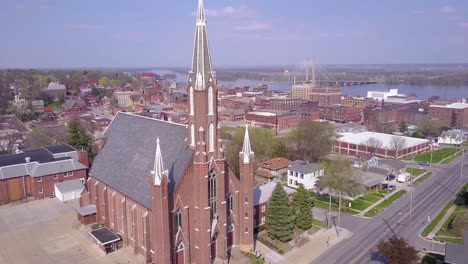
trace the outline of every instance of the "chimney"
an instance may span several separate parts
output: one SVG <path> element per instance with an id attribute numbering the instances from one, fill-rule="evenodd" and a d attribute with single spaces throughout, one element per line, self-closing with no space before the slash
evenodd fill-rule
<path id="1" fill-rule="evenodd" d="M 80 150 L 76 151 L 78 152 L 78 161 L 84 165 L 89 168 L 89 163 L 88 152 L 85 150 Z"/>
<path id="2" fill-rule="evenodd" d="M 26 164 L 27 162 L 28 164 L 31 160 L 31 158 L 29 157 L 25 157 Z"/>

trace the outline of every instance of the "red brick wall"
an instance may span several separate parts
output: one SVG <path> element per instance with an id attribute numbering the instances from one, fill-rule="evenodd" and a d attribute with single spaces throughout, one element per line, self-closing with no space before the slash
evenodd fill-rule
<path id="1" fill-rule="evenodd" d="M 35 178 L 31 178 L 32 195 L 37 199 L 42 199 L 48 197 L 52 193 L 55 198 L 55 183 L 71 180 L 79 179 L 81 178 L 86 179 L 86 170 L 78 170 L 73 172 L 73 176 L 65 177 L 63 172 L 56 175 L 59 177 L 56 179 L 53 177 L 57 174 L 44 176 L 42 178 L 42 182 L 39 182 L 37 177 Z M 42 194 L 38 193 L 40 188 L 44 189 Z"/>

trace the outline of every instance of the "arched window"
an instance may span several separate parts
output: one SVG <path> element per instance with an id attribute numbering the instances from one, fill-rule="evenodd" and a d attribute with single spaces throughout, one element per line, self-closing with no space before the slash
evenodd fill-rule
<path id="1" fill-rule="evenodd" d="M 211 85 L 208 90 L 208 115 L 212 115 L 214 114 L 213 111 L 213 89 Z"/>
<path id="2" fill-rule="evenodd" d="M 191 126 L 191 140 L 190 138 L 191 142 L 191 146 L 195 146 L 195 128 L 193 124 Z"/>
<path id="3" fill-rule="evenodd" d="M 184 246 L 183 242 L 181 242 L 177 245 L 176 250 L 176 252 L 179 252 L 184 250 Z"/>
<path id="4" fill-rule="evenodd" d="M 209 172 L 208 179 L 208 184 L 209 182 L 208 191 L 208 203 L 210 207 L 211 219 L 214 219 L 216 215 L 217 211 L 216 200 L 216 192 L 217 188 L 216 179 L 216 174 L 213 169 Z"/>
<path id="5" fill-rule="evenodd" d="M 194 115 L 194 93 L 193 86 L 190 86 L 190 92 L 189 90 L 190 96 L 189 94 L 190 98 L 190 115 Z"/>
<path id="6" fill-rule="evenodd" d="M 209 152 L 213 152 L 215 149 L 215 138 L 214 140 L 215 136 L 214 127 L 212 123 L 211 123 L 209 127 Z"/>

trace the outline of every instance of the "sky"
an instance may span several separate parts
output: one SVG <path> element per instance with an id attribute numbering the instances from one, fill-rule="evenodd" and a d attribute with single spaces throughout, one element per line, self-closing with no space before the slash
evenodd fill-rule
<path id="1" fill-rule="evenodd" d="M 435 63 L 468 63 L 468 0 L 394 0 L 390 1 L 356 0 L 205 0 L 212 60 L 215 67 L 283 65 L 302 65 L 308 57 L 315 56 L 318 64 L 392 64 Z M 197 0 L 16 0 L 0 0 L 0 68 L 138 67 L 191 67 Z"/>

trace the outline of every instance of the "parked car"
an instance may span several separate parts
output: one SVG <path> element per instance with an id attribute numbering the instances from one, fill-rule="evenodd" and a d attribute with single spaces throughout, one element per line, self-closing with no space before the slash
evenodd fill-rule
<path id="1" fill-rule="evenodd" d="M 396 177 L 393 175 L 387 175 L 385 178 L 386 181 L 391 181 L 395 179 Z"/>
<path id="2" fill-rule="evenodd" d="M 419 165 L 425 166 L 429 166 L 430 164 L 430 162 L 426 162 L 428 161 L 424 162 L 420 162 Z"/>
<path id="3" fill-rule="evenodd" d="M 384 190 L 389 189 L 387 190 L 392 191 L 396 190 L 396 186 L 394 185 L 389 185 L 385 183 L 381 184 L 381 189 Z"/>

